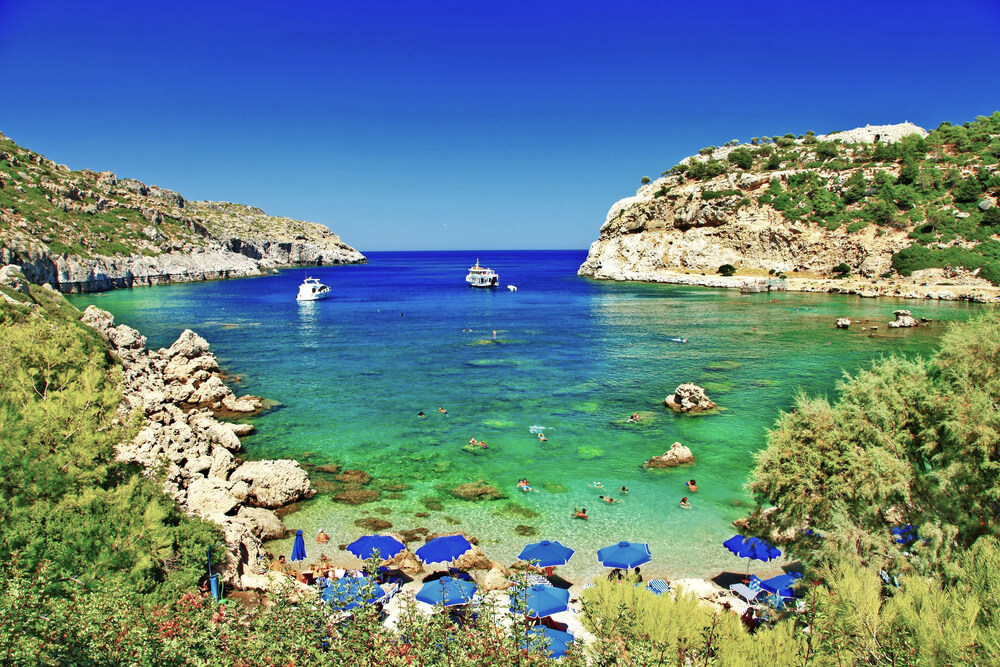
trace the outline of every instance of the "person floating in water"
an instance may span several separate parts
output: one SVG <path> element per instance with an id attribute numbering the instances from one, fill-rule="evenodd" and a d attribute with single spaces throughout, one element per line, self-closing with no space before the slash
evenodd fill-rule
<path id="1" fill-rule="evenodd" d="M 624 495 L 627 495 L 629 491 L 628 487 L 626 486 L 621 486 L 618 491 Z"/>
<path id="2" fill-rule="evenodd" d="M 536 435 L 538 435 L 538 440 L 541 442 L 546 442 L 547 438 L 544 433 L 540 432 Z"/>
<path id="3" fill-rule="evenodd" d="M 471 438 L 468 444 L 471 446 L 475 446 L 477 443 L 477 441 L 475 437 Z"/>
<path id="4" fill-rule="evenodd" d="M 640 420 L 639 414 L 636 412 L 632 414 L 628 420 L 629 423 L 638 423 Z"/>
<path id="5" fill-rule="evenodd" d="M 497 330 L 492 330 L 492 336 L 493 340 L 496 340 L 497 338 Z"/>
<path id="6" fill-rule="evenodd" d="M 575 506 L 574 511 L 573 517 L 585 520 L 590 520 L 587 514 L 585 508 L 581 508 L 579 511 Z"/>
<path id="7" fill-rule="evenodd" d="M 686 484 L 688 491 L 694 493 L 692 492 L 697 492 L 698 488 L 695 480 L 691 478 Z"/>
<path id="8" fill-rule="evenodd" d="M 691 505 L 689 502 L 687 497 L 683 497 L 680 502 L 680 507 L 685 509 L 689 509 L 693 507 Z"/>
<path id="9" fill-rule="evenodd" d="M 419 418 L 423 418 L 426 416 L 424 412 L 423 411 L 419 411 L 417 415 Z"/>
<path id="10" fill-rule="evenodd" d="M 525 478 L 518 481 L 517 485 L 524 493 L 531 492 L 539 492 L 539 491 L 531 487 L 527 479 Z"/>
<path id="11" fill-rule="evenodd" d="M 439 405 L 438 412 L 443 414 L 447 416 L 448 412 L 447 410 L 440 406 Z"/>
<path id="12" fill-rule="evenodd" d="M 595 481 L 590 484 L 591 487 L 596 488 L 603 488 L 602 483 L 598 481 Z"/>
<path id="13" fill-rule="evenodd" d="M 598 497 L 604 501 L 610 504 L 618 502 L 621 502 L 621 500 L 610 497 L 606 497 L 602 495 Z"/>
<path id="14" fill-rule="evenodd" d="M 481 448 L 488 448 L 488 446 L 486 442 L 484 441 L 479 441 L 478 444 Z"/>

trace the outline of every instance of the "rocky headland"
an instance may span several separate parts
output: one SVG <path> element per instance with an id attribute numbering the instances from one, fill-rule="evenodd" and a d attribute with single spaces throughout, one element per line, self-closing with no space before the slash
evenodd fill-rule
<path id="1" fill-rule="evenodd" d="M 261 575 L 267 565 L 261 541 L 284 536 L 285 526 L 273 510 L 315 494 L 306 472 L 293 460 L 267 460 L 240 462 L 234 455 L 242 449 L 239 437 L 252 432 L 252 426 L 221 421 L 219 415 L 248 415 L 261 410 L 261 399 L 252 396 L 236 397 L 220 378 L 220 368 L 205 339 L 186 329 L 169 349 L 147 350 L 145 338 L 138 331 L 124 325 L 115 326 L 112 314 L 89 305 L 80 320 L 102 335 L 123 367 L 121 421 L 139 418 L 139 430 L 132 440 L 119 444 L 117 458 L 140 465 L 147 475 L 163 475 L 163 490 L 186 511 L 221 526 L 227 549 L 223 578 L 229 585 L 244 588 L 266 587 L 271 579 Z"/>
<path id="2" fill-rule="evenodd" d="M 596 279 L 655 282 L 737 288 L 770 281 L 781 289 L 880 296 L 997 301 L 1000 297 L 994 267 L 984 244 L 991 242 L 1000 185 L 995 160 L 953 139 L 950 126 L 930 133 L 910 123 L 869 127 L 831 134 L 756 138 L 749 145 L 733 141 L 722 147 L 706 147 L 654 180 L 646 178 L 636 194 L 613 204 L 578 274 Z M 1000 125 L 1000 115 L 995 114 L 982 123 Z"/>
<path id="3" fill-rule="evenodd" d="M 260 208 L 223 202 L 189 201 L 177 192 L 118 176 L 109 171 L 74 170 L 21 147 L 0 133 L 0 265 L 19 265 L 30 282 L 50 285 L 64 293 L 104 291 L 117 288 L 262 275 L 278 267 L 364 263 L 366 258 L 323 225 L 267 215 Z"/>

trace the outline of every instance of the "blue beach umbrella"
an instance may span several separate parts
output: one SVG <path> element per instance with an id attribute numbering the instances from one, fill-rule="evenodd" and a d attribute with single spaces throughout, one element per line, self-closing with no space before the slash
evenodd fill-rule
<path id="1" fill-rule="evenodd" d="M 335 580 L 323 589 L 321 600 L 329 603 L 333 609 L 346 611 L 371 602 L 379 598 L 382 594 L 381 589 L 371 584 L 370 580 L 364 577 L 344 577 Z"/>
<path id="2" fill-rule="evenodd" d="M 291 561 L 300 561 L 305 560 L 306 556 L 304 540 L 303 536 L 303 532 L 300 528 L 297 532 L 295 537 L 291 554 Z"/>
<path id="3" fill-rule="evenodd" d="M 364 536 L 347 546 L 347 550 L 354 555 L 363 560 L 367 560 L 373 556 L 375 551 L 378 551 L 380 558 L 385 559 L 391 558 L 405 549 L 405 545 L 394 537 L 386 535 L 370 535 Z"/>
<path id="4" fill-rule="evenodd" d="M 539 542 L 527 545 L 519 554 L 518 559 L 527 562 L 535 561 L 539 567 L 550 567 L 566 564 L 575 552 L 570 548 L 563 545 L 557 541 L 543 540 Z"/>
<path id="5" fill-rule="evenodd" d="M 472 545 L 463 535 L 450 535 L 432 539 L 414 553 L 423 563 L 450 562 L 470 550 Z"/>
<path id="6" fill-rule="evenodd" d="M 748 564 L 747 573 L 749 573 L 750 560 L 759 560 L 765 562 L 781 556 L 781 551 L 760 538 L 754 537 L 744 537 L 740 535 L 734 535 L 722 544 L 735 555 L 741 558 L 748 558 Z"/>
<path id="7" fill-rule="evenodd" d="M 511 596 L 510 611 L 517 613 L 523 613 L 530 618 L 541 618 L 567 609 L 570 594 L 568 590 L 542 584 L 537 584 L 530 587 L 516 590 Z M 523 612 L 520 607 L 523 602 Z"/>
<path id="8" fill-rule="evenodd" d="M 425 583 L 415 597 L 419 601 L 432 605 L 440 604 L 446 607 L 466 604 L 470 602 L 477 588 L 475 582 L 447 577 Z"/>
<path id="9" fill-rule="evenodd" d="M 606 567 L 629 569 L 639 566 L 651 560 L 651 554 L 647 543 L 633 543 L 626 541 L 622 541 L 616 544 L 600 549 L 597 553 L 597 557 L 600 563 Z"/>
<path id="10" fill-rule="evenodd" d="M 560 658 L 564 656 L 570 643 L 574 642 L 574 636 L 570 633 L 552 629 L 545 626 L 536 626 L 531 628 L 528 632 L 534 635 L 539 635 L 545 638 L 548 650 L 553 658 Z M 527 648 L 527 640 L 522 644 L 522 648 Z"/>

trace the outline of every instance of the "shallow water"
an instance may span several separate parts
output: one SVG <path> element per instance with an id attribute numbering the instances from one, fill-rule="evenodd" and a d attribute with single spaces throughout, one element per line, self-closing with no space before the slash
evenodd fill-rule
<path id="1" fill-rule="evenodd" d="M 328 300 L 298 304 L 293 298 L 304 273 L 301 269 L 261 278 L 144 288 L 71 298 L 81 308 L 93 302 L 148 336 L 150 347 L 168 346 L 185 327 L 206 337 L 226 371 L 241 377 L 234 390 L 277 400 L 279 407 L 252 420 L 259 430 L 243 441 L 250 458 L 291 457 L 313 465 L 333 463 L 366 471 L 376 478 L 367 488 L 398 482 L 410 487 L 357 507 L 333 502 L 329 494 L 321 494 L 284 518 L 288 528 L 330 533 L 329 552 L 367 532 L 353 522 L 367 516 L 390 520 L 394 530 L 420 527 L 473 534 L 490 557 L 510 563 L 526 542 L 555 538 L 579 551 L 563 574 L 581 578 L 599 573 L 595 550 L 622 539 L 649 542 L 655 559 L 643 571 L 672 577 L 709 575 L 746 566 L 720 546 L 752 502 L 743 487 L 754 456 L 780 411 L 790 409 L 796 391 L 834 395 L 837 380 L 885 353 L 924 353 L 932 348 L 946 321 L 966 318 L 983 307 L 966 304 L 792 293 L 742 295 L 734 291 L 678 286 L 598 282 L 576 276 L 584 251 L 372 253 L 366 266 L 312 268 L 308 273 L 333 287 Z M 678 415 L 664 408 L 661 400 L 683 381 L 701 384 L 722 409 L 706 415 Z M 691 466 L 669 470 L 642 470 L 642 462 L 667 450 L 675 440 L 691 447 L 698 461 Z M 519 291 L 467 288 L 464 275 L 477 256 Z M 447 489 L 482 479 L 510 496 L 503 500 L 471 502 L 454 499 Z M 890 331 L 885 325 L 898 307 L 935 320 L 930 327 Z M 833 328 L 837 316 L 880 323 L 876 335 Z M 690 477 L 699 480 L 691 511 L 677 507 Z M 520 493 L 514 483 L 525 476 L 541 493 Z M 488 449 L 462 450 L 471 437 L 488 442 Z M 573 507 L 587 507 L 589 522 L 571 518 Z M 601 493 L 624 499 L 610 506 L 597 499 Z M 276 551 L 291 551 L 288 539 L 268 545 Z M 639 424 L 626 423 L 633 411 L 642 416 Z M 539 426 L 549 440 L 538 441 Z M 613 491 L 624 484 L 627 497 Z"/>

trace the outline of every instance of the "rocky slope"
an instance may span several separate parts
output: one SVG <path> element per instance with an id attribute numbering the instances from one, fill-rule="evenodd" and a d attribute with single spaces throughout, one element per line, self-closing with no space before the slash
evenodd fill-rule
<path id="1" fill-rule="evenodd" d="M 946 124 L 931 134 L 912 124 L 863 128 L 822 136 L 755 138 L 750 145 L 731 142 L 722 148 L 708 147 L 643 186 L 635 194 L 614 203 L 578 274 L 603 279 L 734 286 L 771 276 L 791 278 L 791 287 L 815 290 L 885 292 L 878 281 L 892 281 L 929 267 L 964 267 L 984 271 L 975 285 L 990 286 L 982 277 L 995 278 L 1000 266 L 994 266 L 996 201 L 1000 188 L 996 158 L 1000 150 L 1000 113 L 956 129 Z M 864 277 L 867 282 L 857 288 L 840 290 L 836 281 L 821 282 L 839 272 Z M 737 270 L 734 277 L 718 276 L 719 268 L 729 264 Z M 911 252 L 916 244 L 920 246 L 917 258 Z"/>
<path id="2" fill-rule="evenodd" d="M 179 193 L 131 179 L 121 179 L 111 172 L 73 171 L 18 145 L 0 133 L 0 264 L 18 264 L 32 283 L 49 283 L 64 293 L 101 291 L 115 288 L 260 275 L 276 267 L 366 262 L 365 257 L 322 225 L 266 215 L 261 209 L 231 203 L 186 201 Z"/>
<path id="3" fill-rule="evenodd" d="M 118 412 L 123 421 L 139 416 L 139 431 L 132 440 L 118 445 L 118 459 L 139 464 L 148 475 L 163 475 L 163 491 L 188 512 L 220 525 L 226 541 L 227 556 L 223 574 L 229 586 L 252 587 L 268 582 L 258 576 L 266 564 L 262 540 L 284 536 L 285 526 L 272 510 L 315 494 L 305 471 L 293 460 L 238 461 L 233 454 L 241 450 L 240 436 L 253 431 L 251 426 L 220 421 L 216 416 L 256 412 L 262 405 L 256 397 L 237 398 L 219 377 L 220 368 L 206 341 L 187 329 L 169 349 L 146 350 L 144 335 L 125 325 L 115 326 L 111 314 L 89 305 L 81 320 L 104 337 L 123 368 L 123 401 Z M 5 266 L 0 275 L 17 277 L 16 272 Z"/>

